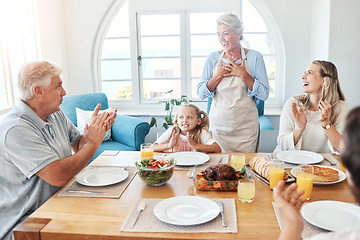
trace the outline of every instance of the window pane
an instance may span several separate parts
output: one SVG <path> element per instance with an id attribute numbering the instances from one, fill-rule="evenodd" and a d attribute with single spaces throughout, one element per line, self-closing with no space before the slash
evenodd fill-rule
<path id="1" fill-rule="evenodd" d="M 143 81 L 144 85 L 144 98 L 147 99 L 164 99 L 172 97 L 179 98 L 181 97 L 181 81 L 179 80 L 145 80 Z M 173 90 L 173 91 L 171 95 L 167 94 L 165 96 L 165 92 L 171 91 L 169 90 Z"/>
<path id="2" fill-rule="evenodd" d="M 128 1 L 126 1 L 122 7 L 113 20 L 107 32 L 106 37 L 106 38 L 117 37 L 127 37 L 130 35 L 129 30 L 129 18 L 128 5 Z"/>
<path id="3" fill-rule="evenodd" d="M 263 54 L 274 54 L 275 50 L 271 36 L 268 34 L 244 34 L 244 39 L 245 47 L 252 48 L 250 49 L 256 50 L 262 53 Z"/>
<path id="4" fill-rule="evenodd" d="M 140 17 L 141 29 L 141 34 L 142 36 L 147 35 L 153 36 L 154 35 L 180 35 L 180 15 L 178 14 L 171 14 L 167 15 L 163 14 L 165 15 L 141 15 Z"/>
<path id="5" fill-rule="evenodd" d="M 199 58 L 201 57 L 194 57 L 192 58 L 191 59 L 191 76 L 194 77 L 201 77 L 203 72 L 203 69 L 206 59 L 205 57 Z"/>
<path id="6" fill-rule="evenodd" d="M 210 53 L 218 50 L 221 49 L 221 45 L 218 40 L 217 35 L 204 35 L 202 36 L 191 36 L 191 54 L 192 56 L 197 55 L 206 55 L 210 54 Z"/>
<path id="7" fill-rule="evenodd" d="M 102 61 L 101 64 L 101 70 L 102 80 L 124 79 L 131 79 L 131 64 L 130 60 L 110 60 L 108 61 Z"/>
<path id="8" fill-rule="evenodd" d="M 106 39 L 105 38 L 104 43 L 102 50 L 102 59 L 107 58 L 107 59 L 112 58 L 130 58 L 130 40 L 128 39 Z"/>
<path id="9" fill-rule="evenodd" d="M 243 0 L 243 19 L 242 19 L 244 27 L 244 32 L 266 32 L 268 31 L 265 23 L 263 19 L 258 12 L 248 0 Z"/>
<path id="10" fill-rule="evenodd" d="M 199 78 L 195 78 L 197 79 L 192 79 L 191 83 L 192 89 L 192 96 L 190 97 L 194 98 L 198 98 L 197 93 L 197 85 L 199 84 L 200 80 Z"/>
<path id="11" fill-rule="evenodd" d="M 216 33 L 216 29 L 217 25 L 216 24 L 216 19 L 224 13 L 218 13 L 191 13 L 190 16 L 190 32 L 191 34 L 198 33 Z"/>
<path id="12" fill-rule="evenodd" d="M 110 100 L 131 100 L 132 98 L 132 82 L 130 81 L 112 81 L 110 82 L 102 82 L 102 92 L 105 93 Z"/>
<path id="13" fill-rule="evenodd" d="M 180 78 L 181 74 L 181 69 L 180 58 L 163 58 L 159 59 L 143 59 L 142 61 L 143 73 L 143 77 L 146 78 Z"/>
<path id="14" fill-rule="evenodd" d="M 180 56 L 180 38 L 178 37 L 143 37 L 141 41 L 142 45 L 141 48 L 142 52 L 142 56 L 144 57 L 151 56 L 149 57 L 156 56 Z"/>
<path id="15" fill-rule="evenodd" d="M 3 109 L 10 107 L 9 104 L 8 97 L 6 89 L 5 76 L 4 78 L 3 68 L 3 64 L 0 57 L 0 110 Z"/>
<path id="16" fill-rule="evenodd" d="M 264 60 L 268 76 L 269 83 L 270 89 L 269 97 L 275 97 L 276 89 L 276 80 L 275 82 L 276 76 L 276 56 L 264 56 Z"/>

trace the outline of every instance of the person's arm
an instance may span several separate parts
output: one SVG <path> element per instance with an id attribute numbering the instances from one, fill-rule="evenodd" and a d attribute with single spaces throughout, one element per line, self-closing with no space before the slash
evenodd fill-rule
<path id="1" fill-rule="evenodd" d="M 203 132 L 206 130 L 203 130 L 201 138 L 204 138 L 208 140 L 206 141 L 209 141 L 211 137 L 212 142 L 211 144 L 206 144 L 207 142 L 200 143 L 194 142 L 196 141 L 192 138 L 191 138 L 189 133 L 187 133 L 187 140 L 190 147 L 197 150 L 197 151 L 211 153 L 217 153 L 221 152 L 221 147 L 212 139 L 210 133 L 206 132 Z"/>
<path id="2" fill-rule="evenodd" d="M 112 125 L 115 121 L 115 119 L 117 115 L 117 108 L 110 113 L 109 114 L 106 120 L 106 130 L 107 132 L 110 128 L 111 130 Z M 83 147 L 86 142 L 85 138 L 82 135 L 80 139 L 77 143 L 76 143 L 71 146 L 74 153 L 76 153 Z M 97 104 L 92 115 L 91 119 L 94 119 L 98 114 L 100 110 L 101 106 L 101 104 Z"/>
<path id="3" fill-rule="evenodd" d="M 82 170 L 91 159 L 102 142 L 108 125 L 107 120 L 110 113 L 104 112 L 101 114 L 96 116 L 93 120 L 90 125 L 86 125 L 84 131 L 84 135 L 80 138 L 79 142 L 83 140 L 83 144 L 77 144 L 75 145 L 80 146 L 75 154 L 53 162 L 47 165 L 37 172 L 36 175 L 43 179 L 45 181 L 52 185 L 57 186 L 63 186 L 75 176 L 78 172 Z"/>
<path id="4" fill-rule="evenodd" d="M 294 117 L 295 122 L 297 126 L 293 132 L 293 138 L 294 146 L 298 143 L 305 129 L 307 123 L 307 119 L 302 108 L 300 106 L 298 110 L 298 108 L 296 103 L 294 102 L 291 107 L 292 107 L 292 113 Z"/>
<path id="5" fill-rule="evenodd" d="M 282 230 L 278 239 L 283 240 L 293 239 L 291 240 L 301 239 L 301 233 L 303 229 L 303 220 L 300 214 L 300 209 L 306 199 L 300 197 L 304 192 L 303 188 L 297 192 L 297 184 L 295 183 L 291 184 L 284 192 L 283 190 L 285 183 L 282 179 L 273 190 L 273 195 L 275 202 L 277 211 L 280 217 L 282 224 Z"/>
<path id="6" fill-rule="evenodd" d="M 320 119 L 320 123 L 323 128 L 325 133 L 329 140 L 333 148 L 337 151 L 338 151 L 342 148 L 340 148 L 342 139 L 342 135 L 341 134 L 333 124 L 329 120 L 331 112 L 334 111 L 331 106 L 329 102 L 325 100 L 326 101 L 320 101 L 319 105 Z M 345 117 L 347 113 L 347 108 L 339 110 L 342 111 L 339 115 L 337 121 L 338 123 L 343 124 L 345 123 Z M 326 128 L 329 124 L 330 128 Z"/>
<path id="7" fill-rule="evenodd" d="M 213 70 L 215 67 L 217 63 L 219 56 L 219 52 L 215 52 L 210 54 L 207 58 L 205 62 L 203 71 L 201 79 L 198 85 L 197 86 L 197 95 L 198 95 L 200 99 L 204 99 L 208 97 L 213 97 L 215 88 L 212 82 L 210 85 L 211 85 L 211 89 L 209 88 L 208 84 L 211 79 L 213 79 L 212 81 L 216 80 L 216 81 L 220 82 L 221 79 L 215 79 L 218 78 L 213 75 Z M 218 82 L 216 85 L 217 86 Z"/>
<path id="8" fill-rule="evenodd" d="M 280 116 L 279 133 L 277 140 L 277 150 L 282 151 L 291 150 L 295 149 L 294 139 L 293 134 L 296 128 L 294 116 L 292 112 L 292 105 L 296 100 L 292 98 L 285 103 L 283 110 Z"/>
<path id="9" fill-rule="evenodd" d="M 180 134 L 175 132 L 173 129 L 170 134 L 172 134 L 171 135 L 170 139 L 163 142 L 161 141 L 158 143 L 159 140 L 161 140 L 161 138 L 166 137 L 166 136 L 168 132 L 165 132 L 163 137 L 162 135 L 151 147 L 154 151 L 159 152 L 166 151 L 164 150 L 169 150 L 174 147 L 178 140 L 180 136 Z"/>

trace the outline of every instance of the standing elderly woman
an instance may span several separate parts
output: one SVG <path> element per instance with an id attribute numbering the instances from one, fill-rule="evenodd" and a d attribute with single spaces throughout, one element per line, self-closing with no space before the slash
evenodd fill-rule
<path id="1" fill-rule="evenodd" d="M 209 55 L 206 60 L 201 81 L 198 85 L 197 94 L 202 99 L 211 96 L 213 99 L 209 115 L 210 121 L 210 129 L 216 142 L 219 144 L 224 152 L 255 152 L 257 148 L 259 131 L 258 112 L 255 103 L 261 100 L 265 101 L 268 97 L 269 91 L 269 87 L 267 75 L 263 57 L 259 52 L 252 50 L 243 48 L 240 43 L 243 29 L 242 23 L 236 15 L 228 13 L 220 16 L 217 20 L 217 29 L 218 39 L 224 50 L 214 52 Z"/>
<path id="2" fill-rule="evenodd" d="M 302 90 L 306 95 L 297 96 L 288 100 L 285 104 L 280 119 L 279 135 L 277 140 L 278 145 L 274 152 L 290 150 L 304 150 L 322 153 L 337 152 L 340 148 L 340 144 L 345 123 L 345 119 L 349 109 L 344 96 L 341 90 L 336 66 L 331 62 L 315 60 L 308 68 L 302 78 L 303 82 Z"/>

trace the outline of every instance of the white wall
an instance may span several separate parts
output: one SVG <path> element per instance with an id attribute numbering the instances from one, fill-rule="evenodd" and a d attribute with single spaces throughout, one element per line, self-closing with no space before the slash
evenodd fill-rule
<path id="1" fill-rule="evenodd" d="M 345 5 L 345 1 L 332 0 L 331 3 L 330 31 L 329 54 L 329 60 L 333 62 L 338 68 L 340 84 L 350 107 L 360 106 L 360 76 L 359 72 L 360 60 L 360 17 L 359 13 L 360 7 L 360 1 L 356 0 L 347 0 Z"/>

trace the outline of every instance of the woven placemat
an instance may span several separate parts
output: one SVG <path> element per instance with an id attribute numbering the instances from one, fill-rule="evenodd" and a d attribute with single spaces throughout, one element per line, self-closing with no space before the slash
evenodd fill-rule
<path id="1" fill-rule="evenodd" d="M 209 232 L 232 233 L 237 233 L 237 224 L 236 211 L 235 200 L 231 198 L 222 199 L 216 198 L 210 198 L 216 202 L 222 201 L 224 205 L 224 214 L 226 218 L 228 224 L 227 228 L 222 226 L 221 218 L 220 214 L 214 219 L 206 223 L 190 226 L 179 226 L 170 224 L 163 222 L 157 218 L 154 214 L 154 207 L 160 202 L 165 199 L 154 199 L 146 198 L 144 199 L 140 199 L 139 201 L 135 202 L 120 230 L 126 232 L 175 232 L 184 233 L 182 232 L 191 233 Z M 133 223 L 138 212 L 137 208 L 140 201 L 143 200 L 146 202 L 146 207 L 144 211 L 142 211 L 134 227 L 131 228 L 132 223 Z"/>
<path id="2" fill-rule="evenodd" d="M 80 197 L 111 198 L 120 198 L 121 195 L 137 173 L 136 167 L 129 167 L 125 170 L 129 172 L 129 176 L 123 181 L 119 183 L 107 186 L 96 187 L 86 186 L 77 183 L 75 179 L 57 195 L 60 196 Z M 114 168 L 114 166 L 89 166 L 87 169 L 101 168 L 106 167 L 110 167 Z M 85 192 L 70 192 L 68 191 L 83 191 Z M 118 168 L 124 168 L 122 167 L 115 167 Z"/>

